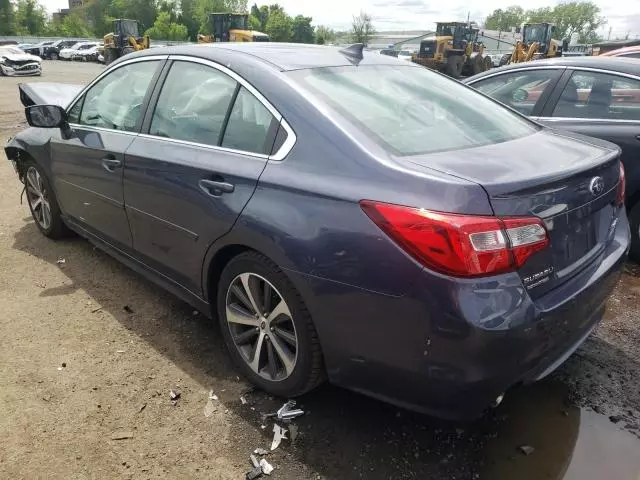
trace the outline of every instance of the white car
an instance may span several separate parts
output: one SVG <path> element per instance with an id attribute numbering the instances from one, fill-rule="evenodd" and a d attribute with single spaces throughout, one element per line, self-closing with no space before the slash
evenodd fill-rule
<path id="1" fill-rule="evenodd" d="M 74 56 L 79 54 L 83 50 L 87 50 L 98 45 L 98 42 L 79 42 L 69 48 L 62 49 L 59 54 L 59 58 L 66 60 L 71 60 Z"/>
<path id="2" fill-rule="evenodd" d="M 412 52 L 408 50 L 402 50 L 398 52 L 398 54 L 397 58 L 403 60 L 407 61 L 411 61 L 412 55 L 413 52 Z"/>
<path id="3" fill-rule="evenodd" d="M 14 46 L 0 46 L 0 76 L 41 75 L 42 71 L 41 66 L 42 61 L 40 57 L 27 53 Z"/>
<path id="4" fill-rule="evenodd" d="M 100 53 L 101 43 L 90 48 L 83 49 L 79 49 L 76 54 L 71 57 L 72 60 L 89 61 L 98 61 Z"/>

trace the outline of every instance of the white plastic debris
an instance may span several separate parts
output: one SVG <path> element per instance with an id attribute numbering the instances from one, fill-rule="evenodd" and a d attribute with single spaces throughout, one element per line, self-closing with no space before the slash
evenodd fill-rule
<path id="1" fill-rule="evenodd" d="M 286 436 L 287 430 L 283 428 L 276 424 L 274 424 L 273 433 L 274 431 L 274 436 L 272 441 L 271 450 L 272 451 L 278 448 L 282 440 L 287 438 Z"/>
<path id="2" fill-rule="evenodd" d="M 259 447 L 260 448 L 256 448 L 253 453 L 262 456 L 267 455 L 270 453 L 267 450 Z"/>
<path id="3" fill-rule="evenodd" d="M 204 416 L 208 418 L 209 417 L 217 410 L 217 408 L 214 402 L 218 400 L 218 398 L 214 393 L 213 395 L 213 390 L 211 390 L 208 396 L 207 403 L 204 408 Z"/>
<path id="4" fill-rule="evenodd" d="M 247 400 L 243 397 L 245 396 L 240 396 L 240 400 L 242 405 L 246 405 L 248 403 Z"/>
<path id="5" fill-rule="evenodd" d="M 66 264 L 66 259 L 62 257 L 60 257 L 58 258 L 56 263 L 60 265 L 61 264 Z"/>
<path id="6" fill-rule="evenodd" d="M 255 456 L 255 455 L 251 454 L 250 457 L 251 462 L 255 469 L 256 468 L 260 466 L 260 464 Z"/>
<path id="7" fill-rule="evenodd" d="M 269 475 L 273 472 L 274 468 L 266 459 L 262 458 L 259 463 L 260 467 L 262 468 L 262 472 L 267 475 Z"/>
<path id="8" fill-rule="evenodd" d="M 290 400 L 284 404 L 277 412 L 277 417 L 282 420 L 290 420 L 302 415 L 304 415 L 304 411 L 298 408 L 295 408 L 296 403 L 295 400 Z"/>

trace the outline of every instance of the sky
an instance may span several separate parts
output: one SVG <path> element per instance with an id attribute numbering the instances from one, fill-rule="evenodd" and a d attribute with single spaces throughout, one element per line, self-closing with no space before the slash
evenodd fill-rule
<path id="1" fill-rule="evenodd" d="M 470 12 L 470 19 L 479 23 L 496 8 L 505 8 L 517 2 L 510 0 L 487 0 L 470 5 L 469 0 L 450 0 L 446 2 L 431 0 L 267 0 L 256 2 L 260 4 L 278 3 L 283 6 L 290 16 L 300 14 L 313 17 L 313 24 L 330 26 L 336 29 L 348 29 L 353 15 L 357 15 L 362 10 L 372 15 L 375 28 L 379 31 L 392 30 L 429 30 L 435 27 L 432 22 L 465 20 Z M 611 28 L 612 36 L 624 36 L 627 32 L 640 37 L 640 0 L 595 0 L 609 23 L 600 31 L 606 38 Z M 67 0 L 39 0 L 51 13 L 67 6 Z M 526 9 L 553 5 L 558 0 L 529 0 L 521 4 Z"/>

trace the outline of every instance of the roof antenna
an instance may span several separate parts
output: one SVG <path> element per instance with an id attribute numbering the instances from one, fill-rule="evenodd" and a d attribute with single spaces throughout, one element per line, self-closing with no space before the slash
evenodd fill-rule
<path id="1" fill-rule="evenodd" d="M 363 55 L 364 43 L 354 43 L 343 48 L 338 51 L 345 56 L 352 64 L 357 66 L 363 59 Z"/>

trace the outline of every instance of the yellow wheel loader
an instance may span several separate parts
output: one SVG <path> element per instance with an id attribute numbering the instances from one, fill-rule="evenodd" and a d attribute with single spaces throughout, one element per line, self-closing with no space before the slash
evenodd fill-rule
<path id="1" fill-rule="evenodd" d="M 441 71 L 454 78 L 459 78 L 463 75 L 473 75 L 492 68 L 491 58 L 484 56 L 484 45 L 478 41 L 478 35 L 479 29 L 473 24 L 461 22 L 438 22 L 435 36 L 426 38 L 421 41 L 419 51 L 412 56 L 412 61 L 429 68 Z"/>
<path id="2" fill-rule="evenodd" d="M 266 34 L 258 31 L 249 30 L 248 25 L 248 14 L 224 13 L 211 13 L 208 18 L 209 26 L 212 33 L 211 35 L 198 34 L 198 43 L 227 42 L 268 42 L 270 37 Z"/>
<path id="3" fill-rule="evenodd" d="M 515 44 L 511 55 L 506 55 L 501 59 L 500 66 L 511 63 L 517 63 L 526 62 L 538 59 L 562 56 L 562 52 L 568 49 L 568 40 L 566 39 L 561 42 L 552 38 L 556 32 L 556 27 L 550 23 L 525 23 L 521 29 L 522 39 Z"/>
<path id="4" fill-rule="evenodd" d="M 150 40 L 149 35 L 139 36 L 138 23 L 136 20 L 122 19 L 115 19 L 113 22 L 113 31 L 104 36 L 104 49 L 103 54 L 105 61 L 105 65 L 109 64 L 118 58 L 131 52 L 146 49 L 150 47 Z"/>

